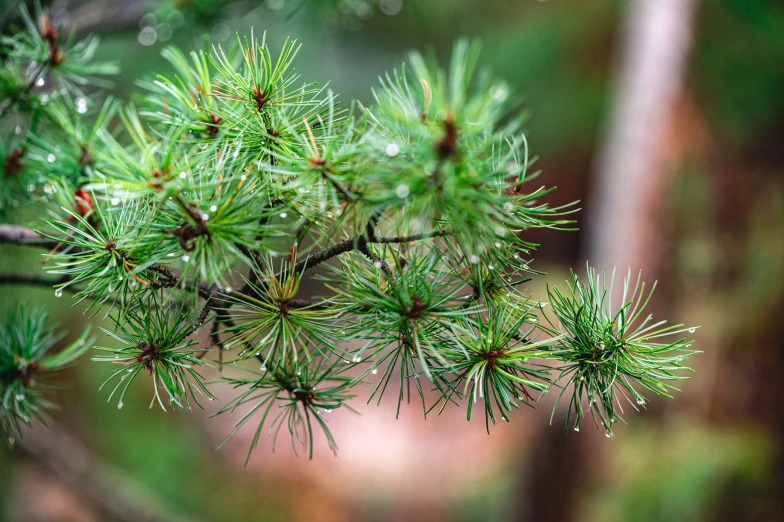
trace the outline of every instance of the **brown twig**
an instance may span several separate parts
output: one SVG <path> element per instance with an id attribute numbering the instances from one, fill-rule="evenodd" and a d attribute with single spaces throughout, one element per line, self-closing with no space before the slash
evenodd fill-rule
<path id="1" fill-rule="evenodd" d="M 38 247 L 49 249 L 53 249 L 58 245 L 57 241 L 44 237 L 27 227 L 15 225 L 0 224 L 0 244 L 5 244 Z"/>
<path id="2" fill-rule="evenodd" d="M 16 285 L 39 286 L 52 287 L 69 282 L 71 278 L 66 276 L 62 276 L 58 278 L 49 278 L 36 274 L 0 274 L 0 285 Z"/>
<path id="3" fill-rule="evenodd" d="M 365 254 L 368 244 L 396 244 L 413 242 L 438 237 L 442 237 L 451 233 L 449 231 L 443 230 L 430 233 L 418 234 L 406 236 L 386 237 L 381 238 L 360 236 L 347 239 L 337 243 L 314 254 L 309 255 L 303 260 L 294 265 L 293 271 L 298 273 L 312 268 L 341 254 L 351 251 L 355 249 Z"/>

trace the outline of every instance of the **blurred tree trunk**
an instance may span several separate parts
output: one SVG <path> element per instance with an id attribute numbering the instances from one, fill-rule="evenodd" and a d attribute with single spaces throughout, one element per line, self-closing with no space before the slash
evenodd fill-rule
<path id="1" fill-rule="evenodd" d="M 654 279 L 657 262 L 657 224 L 668 175 L 665 165 L 667 129 L 683 87 L 691 41 L 697 0 L 632 0 L 626 5 L 617 50 L 615 83 L 609 120 L 597 152 L 592 190 L 587 201 L 587 240 L 584 249 L 591 264 L 599 268 L 617 266 L 623 271 L 644 269 L 648 280 Z M 605 437 L 563 435 L 547 429 L 540 433 L 527 470 L 527 495 L 523 496 L 517 510 L 523 520 L 580 520 L 580 499 L 590 478 L 591 463 L 602 450 L 595 448 Z"/>
<path id="2" fill-rule="evenodd" d="M 656 269 L 656 230 L 658 211 L 666 187 L 667 173 L 662 163 L 667 126 L 682 90 L 692 37 L 693 19 L 698 0 L 633 0 L 627 7 L 619 50 L 613 104 L 608 124 L 597 153 L 592 191 L 587 202 L 587 252 L 589 261 L 595 266 L 641 269 L 652 272 Z"/>

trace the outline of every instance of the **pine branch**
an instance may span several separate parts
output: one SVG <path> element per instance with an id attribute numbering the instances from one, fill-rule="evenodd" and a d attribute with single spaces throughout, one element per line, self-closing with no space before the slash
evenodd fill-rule
<path id="1" fill-rule="evenodd" d="M 165 267 L 153 264 L 146 268 L 164 277 L 164 281 L 159 283 L 159 287 L 164 288 L 178 287 L 184 289 L 193 287 L 193 281 L 190 277 L 184 280 L 184 287 L 181 283 L 181 277 Z M 208 300 L 212 298 L 218 292 L 217 287 L 200 283 L 197 288 L 199 294 L 203 299 Z"/>
<path id="2" fill-rule="evenodd" d="M 367 244 L 396 244 L 413 242 L 445 236 L 452 233 L 446 230 L 436 231 L 436 232 L 394 237 L 372 237 L 358 236 L 341 241 L 314 254 L 309 255 L 303 260 L 294 265 L 292 270 L 296 273 L 301 273 L 333 258 L 356 249 L 363 253 L 367 252 Z"/>
<path id="3" fill-rule="evenodd" d="M 667 346 L 633 329 L 639 302 L 632 300 L 614 318 L 601 300 L 599 283 L 570 282 L 570 294 L 549 293 L 558 325 L 544 315 L 544 307 L 518 288 L 534 271 L 523 258 L 538 246 L 520 239 L 520 230 L 563 227 L 570 206 L 552 208 L 543 202 L 552 189 L 527 190 L 529 154 L 521 119 L 510 113 L 508 84 L 478 72 L 478 46 L 458 41 L 447 71 L 414 53 L 410 68 L 384 76 L 370 108 L 362 106 L 360 115 L 338 103 L 334 93 L 301 81 L 292 64 L 300 45 L 287 39 L 278 55 L 262 40 L 238 38 L 239 49 L 186 54 L 170 47 L 162 52 L 176 73 L 142 85 L 147 92 L 138 109 L 107 101 L 89 126 L 80 119 L 87 103 L 78 87 L 85 77 L 109 73 L 110 67 L 89 63 L 97 44 L 94 40 L 61 50 L 57 30 L 42 17 L 43 30 L 26 14 L 27 31 L 0 42 L 0 52 L 15 53 L 20 64 L 47 62 L 54 79 L 84 103 L 84 108 L 45 104 L 46 124 L 28 126 L 38 149 L 20 160 L 3 149 L 14 176 L 0 196 L 0 210 L 43 195 L 61 205 L 48 221 L 52 240 L 16 225 L 0 225 L 0 243 L 52 249 L 52 277 L 0 273 L 0 284 L 79 286 L 78 298 L 93 298 L 91 308 L 116 298 L 112 316 L 121 347 L 107 345 L 95 359 L 113 365 L 111 381 L 121 409 L 123 396 L 138 375 L 150 375 L 161 408 L 189 409 L 202 395 L 214 399 L 199 371 L 208 349 L 235 350 L 230 364 L 256 356 L 262 364 L 256 376 L 226 379 L 239 393 L 218 413 L 254 403 L 237 429 L 257 410 L 262 416 L 253 447 L 272 408 L 283 407 L 268 427 L 275 434 L 286 424 L 294 442 L 313 449 L 313 427 L 322 428 L 332 450 L 338 448 L 322 416 L 350 400 L 349 388 L 381 370 L 373 395 L 380 400 L 390 381 L 400 383 L 399 407 L 406 391 L 416 387 L 425 415 L 428 385 L 441 392 L 444 405 L 468 398 L 467 417 L 481 396 L 488 428 L 523 404 L 530 405 L 562 377 L 575 389 L 569 412 L 596 415 L 610 436 L 618 396 L 644 405 L 643 389 L 669 397 L 681 361 L 693 353 L 684 339 Z M 360 253 L 336 265 L 325 282 L 332 294 L 320 301 L 299 298 L 305 272 L 352 251 Z M 284 237 L 300 243 L 307 237 L 322 249 L 297 258 L 295 247 L 280 268 L 271 266 Z M 252 269 L 240 291 L 227 288 L 241 262 Z M 200 347 L 191 334 L 210 324 L 209 342 Z M 366 365 L 356 380 L 343 374 L 353 363 Z M 7 326 L 14 339 L 20 322 L 12 317 Z M 17 92 L 29 77 L 13 73 Z M 602 402 L 583 410 L 583 397 Z M 678 328 L 655 334 L 681 334 Z"/>
<path id="4" fill-rule="evenodd" d="M 45 70 L 47 65 L 40 65 L 32 75 L 26 84 L 12 96 L 0 103 L 0 120 L 5 116 L 7 110 L 29 93 L 35 86 L 38 79 Z"/>
<path id="5" fill-rule="evenodd" d="M 448 230 L 441 230 L 433 232 L 393 237 L 386 237 L 376 238 L 370 241 L 370 243 L 383 244 L 394 244 L 407 243 L 419 241 L 426 239 L 430 239 L 438 237 L 444 237 L 452 234 L 452 232 Z"/>
<path id="6" fill-rule="evenodd" d="M 18 225 L 0 224 L 0 244 L 5 244 L 25 246 L 38 247 L 49 249 L 53 249 L 58 246 L 58 242 L 41 236 L 30 228 Z"/>
<path id="7" fill-rule="evenodd" d="M 65 276 L 57 278 L 48 278 L 42 275 L 34 274 L 11 274 L 5 273 L 0 275 L 0 285 L 20 285 L 37 286 L 52 287 L 69 282 L 71 278 Z M 70 290 L 70 286 L 65 288 Z"/>

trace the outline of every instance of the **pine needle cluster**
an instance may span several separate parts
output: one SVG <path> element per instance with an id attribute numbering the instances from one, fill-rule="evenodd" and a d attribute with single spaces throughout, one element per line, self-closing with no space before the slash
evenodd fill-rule
<path id="1" fill-rule="evenodd" d="M 479 45 L 459 40 L 445 69 L 432 57 L 412 52 L 407 64 L 385 75 L 373 92 L 374 104 L 342 103 L 335 92 L 301 77 L 294 67 L 299 44 L 288 39 L 278 47 L 252 34 L 233 43 L 187 53 L 171 46 L 162 51 L 173 72 L 143 80 L 137 102 L 124 105 L 85 88 L 116 69 L 91 60 L 97 40 L 75 41 L 41 15 L 35 18 L 23 11 L 24 28 L 4 38 L 1 117 L 19 123 L 3 141 L 4 172 L 0 179 L 0 212 L 28 205 L 45 213 L 36 228 L 55 249 L 46 254 L 45 270 L 57 276 L 56 292 L 89 302 L 88 311 L 110 315 L 116 327 L 111 346 L 100 346 L 94 359 L 113 367 L 105 384 L 120 408 L 130 387 L 145 380 L 152 389 L 150 405 L 184 411 L 214 398 L 202 369 L 216 365 L 234 393 L 216 413 L 242 411 L 236 429 L 255 422 L 254 449 L 263 433 L 289 433 L 294 448 L 313 453 L 315 432 L 323 431 L 332 450 L 338 447 L 329 430 L 328 413 L 349 409 L 356 385 L 369 384 L 371 402 L 391 393 L 400 407 L 414 395 L 425 416 L 464 402 L 469 420 L 481 407 L 487 429 L 554 388 L 569 396 L 567 426 L 578 430 L 586 412 L 610 435 L 626 401 L 635 409 L 653 394 L 668 396 L 693 350 L 682 334 L 693 330 L 656 323 L 642 313 L 650 296 L 627 278 L 620 307 L 611 307 L 612 281 L 589 270 L 585 281 L 574 274 L 565 291 L 549 289 L 552 314 L 521 287 L 532 277 L 530 229 L 571 230 L 574 205 L 549 206 L 550 189 L 539 185 L 512 87 L 480 67 Z M 86 338 L 50 359 L 43 358 L 52 343 L 39 312 L 10 319 L 0 347 L 3 435 L 47 408 L 13 398 L 32 393 L 24 368 L 55 369 L 80 353 Z M 209 341 L 194 339 L 199 329 L 209 328 Z"/>

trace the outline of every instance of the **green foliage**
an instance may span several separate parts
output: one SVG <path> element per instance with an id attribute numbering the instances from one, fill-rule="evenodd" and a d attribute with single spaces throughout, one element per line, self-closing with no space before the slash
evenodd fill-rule
<path id="1" fill-rule="evenodd" d="M 195 341 L 185 339 L 192 332 L 191 327 L 196 319 L 189 317 L 187 301 L 179 305 L 165 302 L 162 292 L 152 291 L 143 299 L 138 299 L 130 309 L 115 319 L 120 334 L 104 331 L 123 345 L 119 347 L 94 347 L 111 355 L 95 356 L 93 360 L 113 363 L 121 367 L 112 372 L 102 387 L 117 380 L 109 401 L 119 389 L 118 408 L 123 408 L 123 399 L 130 385 L 140 373 L 146 372 L 152 377 L 153 397 L 150 404 L 151 409 L 157 403 L 166 411 L 164 400 L 181 411 L 185 408 L 191 409 L 190 399 L 202 408 L 197 395 L 203 395 L 211 400 L 215 398 L 204 384 L 201 377 L 193 368 L 204 364 L 198 357 L 200 351 Z"/>
<path id="2" fill-rule="evenodd" d="M 137 275 L 139 264 L 153 253 L 144 250 L 138 241 L 147 232 L 139 228 L 138 213 L 142 210 L 137 206 L 129 203 L 118 212 L 110 212 L 98 207 L 90 211 L 87 218 L 66 208 L 62 209 L 68 217 L 63 221 L 48 221 L 52 231 L 43 234 L 60 241 L 64 247 L 48 257 L 53 266 L 48 272 L 68 277 L 67 281 L 58 285 L 56 295 L 61 296 L 64 289 L 77 285 L 84 285 L 74 294 L 81 299 L 93 298 L 92 307 L 113 299 L 127 304 L 132 296 L 151 284 Z M 85 208 L 95 197 L 85 192 L 83 198 L 77 201 Z"/>
<path id="3" fill-rule="evenodd" d="M 672 391 L 681 391 L 666 381 L 686 379 L 673 373 L 690 369 L 682 365 L 683 360 L 698 352 L 689 349 L 692 343 L 684 338 L 671 337 L 694 332 L 696 327 L 685 328 L 681 325 L 666 326 L 666 321 L 653 322 L 652 315 L 642 316 L 653 293 L 653 287 L 647 295 L 639 274 L 632 288 L 631 270 L 624 280 L 621 304 L 616 310 L 612 306 L 614 271 L 607 283 L 604 270 L 600 275 L 587 266 L 587 281 L 583 282 L 573 273 L 566 295 L 556 288 L 548 292 L 554 313 L 566 334 L 559 338 L 560 350 L 557 357 L 565 363 L 559 369 L 559 379 L 567 378 L 573 392 L 567 416 L 567 428 L 575 414 L 574 431 L 580 431 L 580 417 L 585 415 L 583 398 L 587 399 L 587 406 L 594 421 L 603 427 L 608 437 L 612 436 L 612 424 L 622 419 L 618 413 L 623 413 L 622 398 L 633 408 L 644 407 L 647 400 L 639 389 L 670 398 Z"/>
<path id="4" fill-rule="evenodd" d="M 396 370 L 398 374 L 398 416 L 405 391 L 412 382 L 426 410 L 424 390 L 420 375 L 430 378 L 432 366 L 446 363 L 445 352 L 450 346 L 449 338 L 458 325 L 454 322 L 471 311 L 463 306 L 464 302 L 458 295 L 462 288 L 457 277 L 443 262 L 443 255 L 438 249 L 410 248 L 403 256 L 403 249 L 384 245 L 384 252 L 375 262 L 360 255 L 349 255 L 343 260 L 341 273 L 342 284 L 333 288 L 341 298 L 346 313 L 357 315 L 357 320 L 349 321 L 344 334 L 350 340 L 358 339 L 365 342 L 352 357 L 352 363 L 368 359 L 371 364 L 366 373 L 382 368 L 382 372 L 369 401 L 377 395 L 379 402 Z M 434 380 L 433 384 L 440 386 L 440 380 Z"/>
<path id="5" fill-rule="evenodd" d="M 46 391 L 53 387 L 45 382 L 48 375 L 69 365 L 89 349 L 93 341 L 89 334 L 89 330 L 85 330 L 81 336 L 54 354 L 53 349 L 63 337 L 63 333 L 56 332 L 51 324 L 47 324 L 47 314 L 43 309 L 20 306 L 9 310 L 5 319 L 0 325 L 0 437 L 13 441 L 12 435 L 16 433 L 21 434 L 21 425 L 30 425 L 33 420 L 44 424 L 50 411 L 57 407 L 46 398 Z"/>
<path id="6" fill-rule="evenodd" d="M 248 459 L 258 443 L 264 427 L 268 425 L 268 432 L 273 438 L 273 452 L 280 431 L 285 426 L 291 437 L 292 446 L 296 454 L 299 445 L 307 450 L 311 459 L 313 455 L 313 425 L 323 430 L 330 448 L 336 455 L 338 446 L 329 429 L 325 416 L 334 410 L 343 407 L 350 408 L 345 402 L 352 398 L 350 392 L 351 378 L 339 376 L 340 371 L 324 357 L 310 364 L 281 364 L 272 369 L 262 366 L 260 377 L 246 378 L 226 378 L 226 383 L 244 390 L 219 410 L 218 414 L 233 411 L 244 404 L 252 404 L 249 410 L 237 421 L 230 437 L 256 414 L 262 414 L 248 453 Z"/>
<path id="7" fill-rule="evenodd" d="M 335 348 L 337 340 L 333 333 L 341 312 L 338 308 L 298 302 L 297 297 L 302 275 L 295 271 L 293 261 L 286 263 L 277 276 L 271 269 L 273 259 L 267 258 L 264 264 L 266 269 L 263 273 L 261 267 L 253 266 L 254 280 L 266 282 L 258 285 L 246 279 L 247 286 L 253 297 L 232 291 L 228 299 L 229 305 L 233 305 L 232 312 L 234 324 L 224 332 L 233 334 L 225 344 L 227 348 L 240 347 L 238 358 L 256 357 L 273 372 L 277 371 L 279 366 L 299 370 L 300 363 L 305 364 L 315 355 Z"/>
<path id="8" fill-rule="evenodd" d="M 407 206 L 407 218 L 426 230 L 439 223 L 448 223 L 456 233 L 457 241 L 469 255 L 485 254 L 499 241 L 511 248 L 525 250 L 525 245 L 517 233 L 531 226 L 555 227 L 568 222 L 551 220 L 566 209 L 550 209 L 545 205 L 529 208 L 525 204 L 547 193 L 526 195 L 522 189 L 529 164 L 527 143 L 521 129 L 523 117 L 509 114 L 511 92 L 507 84 L 494 79 L 485 71 L 477 71 L 479 45 L 461 41 L 456 44 L 448 72 L 441 71 L 433 58 L 429 61 L 417 53 L 410 54 L 411 74 L 404 68 L 383 79 L 380 90 L 374 90 L 376 105 L 364 111 L 373 124 L 369 137 L 383 161 L 371 175 L 371 183 L 381 188 L 378 198 L 382 205 L 399 206 L 402 200 Z"/>
<path id="9" fill-rule="evenodd" d="M 544 304 L 519 289 L 536 272 L 527 257 L 536 246 L 524 237 L 533 228 L 568 229 L 573 205 L 548 206 L 551 189 L 536 185 L 521 115 L 508 85 L 479 68 L 479 45 L 458 41 L 446 71 L 432 59 L 412 52 L 408 65 L 383 77 L 372 106 L 345 105 L 328 89 L 300 79 L 293 67 L 298 45 L 287 39 L 275 53 L 264 38 L 237 38 L 237 46 L 193 52 L 163 49 L 175 73 L 142 81 L 139 101 L 124 107 L 109 99 L 94 112 L 81 92 L 86 75 L 111 72 L 110 67 L 89 65 L 94 43 L 66 45 L 29 21 L 25 33 L 2 39 L 8 54 L 3 111 L 31 111 L 29 129 L 4 145 L 3 201 L 14 201 L 17 193 L 39 195 L 48 217 L 39 229 L 59 245 L 46 256 L 46 271 L 59 276 L 57 296 L 67 289 L 113 317 L 115 346 L 101 346 L 95 359 L 116 365 L 105 384 L 120 407 L 132 382 L 152 380 L 152 403 L 182 411 L 213 397 L 201 373 L 213 356 L 225 367 L 222 379 L 238 391 L 217 413 L 243 411 L 234 432 L 252 420 L 257 423 L 251 451 L 265 429 L 275 440 L 285 425 L 295 449 L 313 453 L 314 429 L 324 431 L 330 448 L 337 450 L 324 415 L 347 407 L 354 385 L 369 384 L 371 400 L 380 401 L 388 391 L 397 395 L 398 411 L 414 390 L 425 414 L 465 400 L 468 419 L 481 401 L 487 429 L 521 405 L 531 406 L 553 386 L 572 391 L 568 419 L 578 429 L 585 405 L 609 434 L 621 408 L 619 397 L 642 401 L 641 389 L 668 396 L 682 359 L 692 354 L 688 340 L 660 344 L 659 337 L 683 332 L 642 318 L 642 287 L 632 289 L 630 301 L 613 313 L 604 281 L 574 279 L 565 294 L 554 288 L 549 293 L 558 325 L 545 320 Z M 24 106 L 37 93 L 25 79 L 33 59 L 67 84 L 62 96 Z M 209 324 L 211 340 L 199 342 L 191 334 Z M 332 260 L 325 275 L 311 277 L 315 267 Z M 35 172 L 35 184 L 25 189 L 26 171 Z M 52 60 L 52 44 L 68 58 Z M 253 358 L 260 369 L 242 376 Z"/>
<path id="10" fill-rule="evenodd" d="M 50 24 L 47 14 L 39 14 L 36 21 L 24 6 L 20 12 L 22 26 L 12 35 L 0 35 L 3 63 L 0 67 L 0 117 L 21 116 L 10 129 L 6 125 L 2 130 L 0 151 L 3 161 L 3 171 L 0 177 L 0 219 L 11 219 L 10 209 L 16 208 L 38 195 L 41 182 L 53 181 L 70 187 L 69 202 L 74 202 L 73 187 L 80 170 L 90 162 L 90 132 L 78 115 L 88 111 L 88 101 L 83 89 L 89 86 L 109 85 L 100 76 L 114 74 L 118 69 L 115 64 L 96 62 L 92 59 L 98 46 L 98 39 L 92 37 L 77 41 L 73 32 L 64 37 L 62 28 Z M 110 110 L 98 118 L 92 132 L 104 124 L 110 115 Z M 54 127 L 40 133 L 42 122 L 52 121 Z M 49 184 L 45 184 L 43 198 L 49 198 L 53 191 Z M 66 157 L 59 156 L 64 147 L 61 141 L 64 137 L 68 142 Z"/>
<path id="11" fill-rule="evenodd" d="M 66 36 L 63 35 L 63 28 L 52 25 L 46 14 L 41 14 L 37 23 L 26 9 L 22 9 L 21 14 L 23 26 L 14 36 L 1 36 L 0 42 L 6 49 L 9 56 L 16 60 L 32 65 L 33 74 L 28 80 L 39 81 L 48 75 L 57 93 L 63 89 L 76 96 L 84 95 L 81 88 L 88 85 L 107 85 L 98 76 L 114 74 L 119 70 L 116 64 L 96 62 L 92 60 L 100 42 L 93 37 L 77 41 L 73 31 Z M 42 97 L 41 102 L 45 103 L 46 98 Z"/>
<path id="12" fill-rule="evenodd" d="M 489 422 L 497 423 L 495 407 L 503 420 L 510 421 L 506 413 L 519 406 L 518 402 L 529 406 L 537 399 L 532 395 L 537 392 L 543 393 L 549 390 L 549 366 L 532 362 L 532 360 L 550 358 L 549 348 L 556 338 L 534 342 L 527 337 L 536 333 L 533 325 L 537 319 L 523 301 L 513 307 L 488 304 L 486 316 L 477 313 L 473 321 L 463 318 L 455 321 L 460 328 L 455 330 L 455 346 L 447 354 L 452 363 L 440 371 L 448 380 L 452 374 L 457 374 L 450 384 L 450 393 L 444 397 L 444 405 L 451 400 L 453 394 L 468 397 L 467 416 L 469 420 L 478 398 L 484 398 L 486 427 L 489 433 Z"/>

